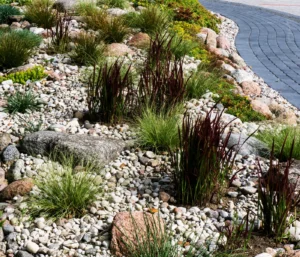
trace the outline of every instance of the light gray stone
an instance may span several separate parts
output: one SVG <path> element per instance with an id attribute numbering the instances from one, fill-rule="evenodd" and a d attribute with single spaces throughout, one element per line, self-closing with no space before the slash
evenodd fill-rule
<path id="1" fill-rule="evenodd" d="M 239 134 L 235 133 L 236 134 L 231 134 L 228 142 L 228 146 L 226 147 L 230 148 L 233 147 L 233 149 L 243 156 L 248 155 L 252 155 L 252 154 L 257 156 L 268 157 L 269 155 L 269 149 L 267 145 L 254 137 L 247 138 L 249 137 L 247 135 L 243 133 Z M 223 140 L 225 139 L 227 135 L 223 134 L 225 135 L 222 136 Z"/>
<path id="2" fill-rule="evenodd" d="M 39 248 L 39 246 L 35 243 L 31 241 L 28 241 L 26 245 L 26 250 L 29 252 L 34 254 L 38 252 Z"/>
<path id="3" fill-rule="evenodd" d="M 17 148 L 13 145 L 10 145 L 8 146 L 4 149 L 2 154 L 2 158 L 4 162 L 8 162 L 13 161 L 19 158 L 20 154 Z"/>
<path id="4" fill-rule="evenodd" d="M 22 148 L 26 153 L 33 155 L 41 154 L 42 155 L 46 155 L 53 151 L 61 152 L 65 154 L 69 154 L 74 156 L 76 158 L 87 161 L 92 161 L 101 166 L 106 164 L 113 160 L 118 156 L 118 152 L 122 151 L 126 145 L 124 141 L 120 140 L 111 139 L 103 138 L 98 138 L 90 136 L 84 135 L 70 135 L 62 133 L 50 131 L 41 131 L 33 133 L 27 136 L 23 139 Z"/>

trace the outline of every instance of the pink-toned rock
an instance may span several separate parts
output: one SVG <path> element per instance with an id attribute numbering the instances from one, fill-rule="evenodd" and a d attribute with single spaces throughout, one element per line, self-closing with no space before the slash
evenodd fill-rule
<path id="1" fill-rule="evenodd" d="M 106 49 L 106 55 L 109 56 L 121 57 L 122 56 L 129 55 L 127 54 L 133 55 L 136 53 L 126 45 L 125 44 L 117 43 L 111 43 L 113 44 L 109 44 Z"/>
<path id="2" fill-rule="evenodd" d="M 28 178 L 26 178 L 24 179 L 18 180 L 13 182 L 4 188 L 5 189 L 0 192 L 0 198 L 3 200 L 10 200 L 17 195 L 21 195 L 22 196 L 28 194 L 31 190 L 34 184 L 33 185 L 33 180 Z"/>
<path id="3" fill-rule="evenodd" d="M 61 76 L 59 74 L 52 70 L 49 71 L 45 70 L 45 73 L 48 74 L 48 77 L 53 80 L 55 81 L 59 81 L 61 80 Z"/>
<path id="4" fill-rule="evenodd" d="M 197 37 L 200 41 L 200 42 L 204 44 L 206 42 L 207 34 L 208 33 L 199 33 L 196 35 Z"/>
<path id="5" fill-rule="evenodd" d="M 12 24 L 10 26 L 11 29 L 19 29 L 21 26 L 22 25 L 18 22 L 12 22 Z"/>
<path id="6" fill-rule="evenodd" d="M 241 86 L 245 95 L 252 96 L 259 96 L 261 93 L 261 89 L 258 83 L 251 81 L 253 82 L 249 81 L 245 81 L 241 83 Z"/>
<path id="7" fill-rule="evenodd" d="M 226 37 L 222 36 L 218 36 L 216 40 L 217 40 L 217 47 L 220 48 L 224 49 L 225 50 L 230 50 L 230 43 L 228 39 Z"/>
<path id="8" fill-rule="evenodd" d="M 269 108 L 267 104 L 264 103 L 258 99 L 256 99 L 251 101 L 251 105 L 253 109 L 254 110 L 263 115 L 267 118 L 270 119 L 272 118 L 272 113 Z"/>
<path id="9" fill-rule="evenodd" d="M 217 46 L 217 35 L 215 31 L 211 29 L 207 28 L 202 28 L 200 33 L 202 33 L 207 34 L 206 41 L 205 43 L 209 46 L 216 48 Z"/>
<path id="10" fill-rule="evenodd" d="M 23 71 L 23 72 L 28 70 L 31 69 L 32 69 L 36 66 L 38 65 L 30 63 L 28 64 L 27 64 L 20 66 L 16 68 L 11 69 L 9 72 L 10 73 L 20 72 Z"/>
<path id="11" fill-rule="evenodd" d="M 220 57 L 224 56 L 227 57 L 228 55 L 228 53 L 224 50 L 223 49 L 214 47 L 209 45 L 208 48 L 209 51 L 214 54 L 218 56 L 222 56 Z"/>
<path id="12" fill-rule="evenodd" d="M 133 248 L 136 243 L 136 237 L 137 235 L 140 241 L 147 240 L 146 234 L 148 229 L 153 232 L 156 231 L 155 227 L 158 229 L 158 235 L 163 235 L 164 231 L 164 223 L 162 219 L 156 214 L 147 213 L 141 212 L 121 212 L 116 214 L 113 223 L 112 232 L 111 249 L 114 254 L 118 257 L 127 256 L 129 250 L 126 246 L 126 244 L 130 244 Z M 153 224 L 152 226 L 150 224 L 150 228 L 145 225 L 148 223 Z M 157 226 L 153 226 L 155 224 Z"/>
<path id="13" fill-rule="evenodd" d="M 139 32 L 141 33 L 139 33 L 135 34 L 129 41 L 128 43 L 131 47 L 132 46 L 139 48 L 146 48 L 150 46 L 150 38 L 148 34 Z"/>

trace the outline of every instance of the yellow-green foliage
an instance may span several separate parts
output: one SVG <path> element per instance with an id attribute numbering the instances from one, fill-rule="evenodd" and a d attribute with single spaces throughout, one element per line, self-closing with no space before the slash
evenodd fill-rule
<path id="1" fill-rule="evenodd" d="M 190 40 L 195 40 L 196 36 L 196 34 L 200 33 L 202 27 L 199 25 L 195 24 L 191 24 L 185 21 L 175 21 L 172 26 L 171 31 L 175 32 L 179 37 L 180 35 L 183 39 Z"/>
<path id="2" fill-rule="evenodd" d="M 0 83 L 6 80 L 11 80 L 15 83 L 25 84 L 28 80 L 32 81 L 36 81 L 46 77 L 47 75 L 44 71 L 43 67 L 39 66 L 35 66 L 34 68 L 23 71 L 13 73 L 2 76 L 0 76 Z"/>

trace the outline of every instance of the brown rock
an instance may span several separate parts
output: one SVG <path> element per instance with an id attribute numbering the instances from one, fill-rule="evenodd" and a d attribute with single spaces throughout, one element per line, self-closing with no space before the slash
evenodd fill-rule
<path id="1" fill-rule="evenodd" d="M 28 21 L 24 21 L 22 22 L 21 23 L 21 28 L 29 28 L 30 27 L 30 23 Z"/>
<path id="2" fill-rule="evenodd" d="M 251 101 L 251 105 L 253 109 L 254 110 L 263 115 L 267 118 L 270 119 L 272 118 L 272 114 L 267 104 L 264 103 L 258 99 L 256 99 Z"/>
<path id="3" fill-rule="evenodd" d="M 119 57 L 129 55 L 127 54 L 133 55 L 136 53 L 127 46 L 127 45 L 119 43 L 111 43 L 113 44 L 109 44 L 106 49 L 106 55 L 108 56 L 112 56 Z"/>
<path id="4" fill-rule="evenodd" d="M 220 48 L 224 49 L 225 50 L 230 50 L 230 45 L 229 41 L 226 37 L 222 36 L 218 36 L 216 40 L 217 40 L 217 47 Z"/>
<path id="5" fill-rule="evenodd" d="M 21 195 L 22 196 L 28 194 L 31 190 L 34 184 L 33 185 L 33 180 L 28 178 L 23 179 L 19 180 L 13 182 L 7 186 L 4 190 L 0 192 L 0 198 L 3 200 L 10 200 L 17 195 Z"/>
<path id="6" fill-rule="evenodd" d="M 36 66 L 38 65 L 32 64 L 31 63 L 29 64 L 23 65 L 16 68 L 11 69 L 9 73 L 13 73 L 17 72 L 26 71 L 35 67 Z"/>
<path id="7" fill-rule="evenodd" d="M 159 195 L 159 199 L 164 202 L 168 202 L 169 201 L 171 197 L 168 193 L 164 192 L 160 192 Z"/>
<path id="8" fill-rule="evenodd" d="M 241 86 L 245 95 L 252 96 L 259 96 L 261 93 L 261 89 L 258 83 L 249 81 L 245 81 L 241 83 Z"/>
<path id="9" fill-rule="evenodd" d="M 270 111 L 276 116 L 275 120 L 281 123 L 283 123 L 289 125 L 297 125 L 297 118 L 295 114 L 292 110 L 287 109 L 283 106 L 276 103 L 271 103 L 269 106 Z"/>
<path id="10" fill-rule="evenodd" d="M 150 43 L 150 38 L 148 34 L 139 32 L 141 33 L 136 34 L 132 37 L 128 43 L 131 47 L 132 46 L 139 48 L 145 48 L 149 47 Z"/>
<path id="11" fill-rule="evenodd" d="M 125 244 L 129 244 L 133 246 L 136 242 L 136 237 L 137 235 L 140 241 L 147 240 L 146 234 L 149 230 L 153 232 L 158 230 L 157 234 L 162 236 L 164 232 L 164 222 L 157 214 L 153 214 L 141 212 L 119 212 L 115 217 L 113 223 L 112 232 L 111 249 L 114 254 L 118 257 L 127 256 L 128 250 Z M 147 229 L 146 223 L 154 224 L 152 226 L 150 225 Z M 153 226 L 155 224 L 157 226 Z"/>
<path id="12" fill-rule="evenodd" d="M 2 151 L 11 143 L 11 139 L 10 134 L 6 133 L 1 133 L 0 136 L 0 151 Z"/>
<path id="13" fill-rule="evenodd" d="M 10 22 L 19 22 L 24 19 L 25 15 L 10 15 L 9 18 Z"/>
<path id="14" fill-rule="evenodd" d="M 61 76 L 57 73 L 52 70 L 48 71 L 49 70 L 45 70 L 45 73 L 48 74 L 48 78 L 49 78 L 55 81 L 59 81 L 61 80 Z"/>

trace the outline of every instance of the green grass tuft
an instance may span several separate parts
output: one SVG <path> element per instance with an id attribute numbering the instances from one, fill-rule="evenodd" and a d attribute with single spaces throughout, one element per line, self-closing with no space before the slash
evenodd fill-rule
<path id="1" fill-rule="evenodd" d="M 9 68 L 16 67 L 22 65 L 30 56 L 33 53 L 33 49 L 38 46 L 42 41 L 41 37 L 27 30 L 18 31 L 14 30 L 12 31 L 0 32 L 0 67 Z"/>
<path id="2" fill-rule="evenodd" d="M 30 91 L 28 91 L 24 93 L 18 92 L 12 95 L 7 98 L 7 104 L 4 108 L 5 111 L 12 114 L 19 113 L 25 113 L 29 111 L 36 111 L 40 109 L 41 105 L 38 101 L 36 95 L 35 95 Z"/>
<path id="3" fill-rule="evenodd" d="M 28 204 L 30 213 L 34 216 L 38 216 L 42 215 L 47 218 L 51 218 L 56 219 L 63 218 L 81 217 L 85 214 L 88 207 L 91 204 L 97 199 L 97 195 L 101 194 L 101 189 L 93 174 L 92 175 L 89 165 L 84 165 L 84 170 L 76 173 L 76 169 L 73 169 L 73 160 L 71 156 L 64 158 L 62 164 L 60 165 L 53 163 L 50 165 L 49 170 L 45 171 L 44 176 L 39 176 L 35 179 L 35 183 L 38 188 L 39 193 L 31 196 Z"/>
<path id="4" fill-rule="evenodd" d="M 278 128 L 268 129 L 258 133 L 257 138 L 266 143 L 269 147 L 271 149 L 274 139 L 274 155 L 282 161 L 286 161 L 289 158 L 292 145 L 293 145 L 293 141 L 295 141 L 292 156 L 292 158 L 299 160 L 300 160 L 300 128 L 296 127 L 288 126 L 288 127 L 281 129 Z M 282 152 L 281 154 L 281 149 L 284 143 L 285 140 L 285 144 Z"/>
<path id="5" fill-rule="evenodd" d="M 20 11 L 16 8 L 9 5 L 0 5 L 0 24 L 7 23 L 9 22 L 9 16 L 14 15 L 20 15 Z"/>
<path id="6" fill-rule="evenodd" d="M 171 112 L 166 113 L 162 111 L 158 114 L 149 108 L 146 108 L 142 113 L 140 119 L 139 117 L 137 121 L 137 125 L 139 129 L 139 144 L 144 147 L 157 150 L 165 150 L 174 149 L 179 143 L 178 132 L 179 114 L 178 110 Z"/>

